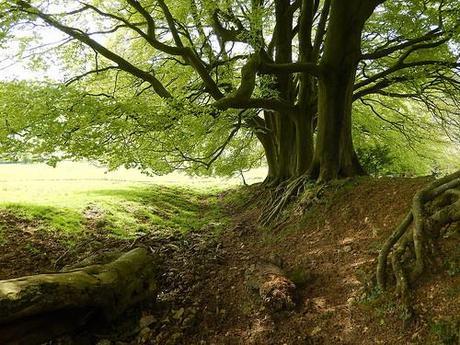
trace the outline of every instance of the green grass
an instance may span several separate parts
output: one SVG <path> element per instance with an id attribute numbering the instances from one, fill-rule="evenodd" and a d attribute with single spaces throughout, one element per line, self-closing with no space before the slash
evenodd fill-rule
<path id="1" fill-rule="evenodd" d="M 146 177 L 135 172 L 125 171 L 113 174 L 104 172 L 87 164 L 65 163 L 63 167 L 55 169 L 41 165 L 0 165 L 0 209 L 13 214 L 22 219 L 34 222 L 40 230 L 58 232 L 64 235 L 78 235 L 89 229 L 100 228 L 114 235 L 128 237 L 145 234 L 154 231 L 179 231 L 183 233 L 208 228 L 219 230 L 225 222 L 218 202 L 217 193 L 235 183 L 230 180 L 173 178 L 154 179 Z"/>
<path id="2" fill-rule="evenodd" d="M 106 213 L 106 219 L 112 232 L 121 235 L 128 234 L 145 233 L 152 230 L 157 230 L 161 231 L 166 229 L 177 230 L 183 233 L 191 230 L 196 231 L 212 223 L 219 226 L 220 209 L 215 195 L 217 189 L 210 189 L 206 191 L 191 188 L 175 187 L 168 187 L 157 185 L 146 185 L 119 189 L 108 189 L 91 191 L 87 194 L 93 202 L 97 202 Z"/>
<path id="3" fill-rule="evenodd" d="M 83 217 L 80 213 L 73 209 L 67 208 L 60 208 L 49 206 L 44 206 L 40 205 L 23 203 L 24 204 L 14 203 L 6 203 L 0 204 L 0 208 L 5 210 L 19 218 L 29 221 L 35 221 L 39 229 L 45 230 L 50 229 L 70 234 L 79 232 L 82 228 Z"/>
<path id="4" fill-rule="evenodd" d="M 455 345 L 459 344 L 460 338 L 460 318 L 450 318 L 438 320 L 431 323 L 430 328 L 431 333 L 435 336 L 437 341 L 433 344 L 446 345 Z"/>

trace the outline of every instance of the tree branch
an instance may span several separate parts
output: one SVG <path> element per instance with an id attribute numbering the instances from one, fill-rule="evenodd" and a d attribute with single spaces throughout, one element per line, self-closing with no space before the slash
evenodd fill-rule
<path id="1" fill-rule="evenodd" d="M 164 14 L 175 43 L 176 43 L 177 47 L 183 51 L 182 55 L 186 63 L 193 67 L 197 73 L 198 73 L 205 84 L 207 91 L 212 95 L 215 100 L 221 99 L 224 95 L 222 94 L 214 80 L 210 76 L 205 65 L 201 59 L 197 56 L 193 49 L 184 46 L 180 38 L 179 34 L 175 25 L 174 19 L 169 9 L 166 4 L 163 0 L 157 0 Z"/>
<path id="2" fill-rule="evenodd" d="M 120 69 L 150 83 L 157 94 L 163 98 L 171 98 L 172 96 L 169 92 L 155 76 L 145 71 L 138 68 L 123 58 L 91 38 L 87 34 L 82 31 L 65 25 L 52 18 L 52 17 L 42 12 L 38 8 L 32 7 L 27 1 L 17 1 L 18 6 L 25 12 L 36 15 L 48 24 L 87 45 L 100 54 L 110 60 L 116 63 Z"/>
<path id="3" fill-rule="evenodd" d="M 99 69 L 91 70 L 80 75 L 74 77 L 65 82 L 65 85 L 68 86 L 73 83 L 78 81 L 89 75 L 94 74 L 96 74 L 110 70 L 119 70 L 119 67 L 115 66 L 110 66 L 102 68 Z"/>
<path id="4" fill-rule="evenodd" d="M 325 0 L 325 1 L 322 8 L 320 20 L 317 29 L 314 41 L 313 48 L 313 54 L 312 52 L 313 61 L 317 61 L 318 60 L 322 44 L 326 30 L 326 25 L 329 14 L 331 4 L 331 0 Z"/>
<path id="5" fill-rule="evenodd" d="M 389 55 L 395 52 L 409 47 L 422 42 L 428 41 L 441 36 L 445 33 L 438 28 L 432 30 L 424 35 L 416 38 L 410 39 L 400 44 L 394 46 L 388 47 L 385 45 L 378 48 L 373 52 L 371 53 L 362 54 L 361 59 L 364 60 L 372 60 L 381 58 Z"/>
<path id="6" fill-rule="evenodd" d="M 354 88 L 356 90 L 363 87 L 375 82 L 391 74 L 401 70 L 414 67 L 425 66 L 434 66 L 450 68 L 456 68 L 460 67 L 460 63 L 456 62 L 451 62 L 435 60 L 427 60 L 417 61 L 406 63 L 400 60 L 389 68 L 366 79 L 362 81 L 355 83 Z"/>
<path id="7" fill-rule="evenodd" d="M 156 37 L 155 32 L 156 27 L 155 22 L 153 18 L 148 12 L 138 1 L 134 0 L 126 0 L 129 5 L 133 7 L 136 11 L 142 15 L 147 22 L 147 35 L 153 39 Z"/>
<path id="8" fill-rule="evenodd" d="M 380 93 L 382 89 L 393 85 L 397 83 L 406 81 L 410 79 L 410 77 L 408 76 L 397 76 L 399 77 L 390 78 L 386 78 L 379 81 L 373 85 L 367 88 L 358 91 L 353 94 L 353 101 L 354 101 L 363 97 L 370 94 Z"/>
<path id="9" fill-rule="evenodd" d="M 313 75 L 317 77 L 321 77 L 322 73 L 321 67 L 315 63 L 303 62 L 298 62 L 296 63 L 261 63 L 259 69 L 260 73 L 265 74 L 274 74 L 297 73 L 307 73 Z"/>

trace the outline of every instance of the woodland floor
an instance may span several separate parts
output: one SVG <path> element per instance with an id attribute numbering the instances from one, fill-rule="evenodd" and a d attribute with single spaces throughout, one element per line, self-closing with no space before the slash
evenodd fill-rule
<path id="1" fill-rule="evenodd" d="M 256 226 L 260 211 L 255 200 L 249 197 L 256 187 L 246 187 L 209 196 L 203 195 L 194 199 L 198 209 L 196 217 L 208 220 L 201 228 L 185 233 L 173 228 L 169 231 L 151 231 L 139 236 L 123 237 L 109 236 L 97 211 L 85 213 L 85 231 L 70 245 L 56 232 L 40 230 L 40 219 L 22 217 L 7 209 L 0 211 L 0 280 L 34 273 L 55 271 L 89 256 L 115 250 L 123 251 L 136 246 L 144 246 L 162 258 L 160 281 L 162 291 L 157 300 L 128 315 L 110 330 L 100 331 L 97 336 L 89 336 L 83 329 L 78 335 L 57 340 L 50 344 L 172 344 L 258 344 L 262 345 L 331 344 L 459 344 L 460 321 L 460 240 L 458 228 L 440 242 L 439 259 L 433 270 L 415 287 L 414 302 L 417 318 L 409 324 L 404 324 L 398 302 L 391 294 L 378 295 L 371 283 L 379 248 L 407 211 L 414 193 L 430 179 L 385 178 L 379 179 L 361 178 L 328 187 L 317 203 L 308 207 L 299 203 L 293 206 L 289 218 L 274 228 L 263 228 Z M 298 285 L 299 293 L 296 310 L 273 314 L 263 307 L 255 294 L 246 288 L 244 271 L 260 258 L 267 258 L 274 254 L 280 255 L 290 278 Z"/>

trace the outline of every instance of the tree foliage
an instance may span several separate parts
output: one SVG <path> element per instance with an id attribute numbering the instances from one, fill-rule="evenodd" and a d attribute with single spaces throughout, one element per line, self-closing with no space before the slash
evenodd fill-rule
<path id="1" fill-rule="evenodd" d="M 257 149 L 249 131 L 242 129 L 243 113 L 239 123 L 234 123 L 232 114 L 223 112 L 217 117 L 213 117 L 208 108 L 192 104 L 178 104 L 171 100 L 156 99 L 153 103 L 151 96 L 145 97 L 141 96 L 122 98 L 94 97 L 73 87 L 59 86 L 47 86 L 22 82 L 15 83 L 3 83 L 0 88 L 0 98 L 4 100 L 15 100 L 12 102 L 4 101 L 0 107 L 0 116 L 4 121 L 1 127 L 2 148 L 5 153 L 15 153 L 19 154 L 26 153 L 38 158 L 45 158 L 51 165 L 62 159 L 88 159 L 101 162 L 113 169 L 121 166 L 138 168 L 147 173 L 162 174 L 178 170 L 184 170 L 190 173 L 229 175 L 236 169 L 242 170 L 256 164 L 261 158 L 261 152 Z M 220 160 L 212 165 L 218 156 Z"/>
<path id="2" fill-rule="evenodd" d="M 2 151 L 29 151 L 53 161 L 65 158 L 87 158 L 101 161 L 113 167 L 123 165 L 154 173 L 166 173 L 175 169 L 184 169 L 189 172 L 227 174 L 260 164 L 263 150 L 275 181 L 309 172 L 314 176 L 315 164 L 324 171 L 325 162 L 319 163 L 338 149 L 337 164 L 327 176 L 332 177 L 357 173 L 342 163 L 356 156 L 351 138 L 341 142 L 330 127 L 340 123 L 340 137 L 346 138 L 352 127 L 355 145 L 364 163 L 376 173 L 398 173 L 404 170 L 426 172 L 428 159 L 437 159 L 448 141 L 459 143 L 459 25 L 460 5 L 455 1 L 434 0 L 400 1 L 352 0 L 345 9 L 339 0 L 212 1 L 204 0 L 87 1 L 82 2 L 6 0 L 1 3 L 0 34 L 2 46 L 15 45 L 19 59 L 29 58 L 32 67 L 39 69 L 59 66 L 62 84 L 26 83 L 3 83 L 1 87 Z M 350 109 L 330 110 L 335 98 L 327 89 L 334 78 L 341 83 L 351 83 Z M 359 42 L 344 42 L 348 54 L 342 58 L 350 61 L 349 68 L 342 77 L 337 66 L 347 65 L 331 58 L 340 47 L 340 28 L 354 30 Z M 51 30 L 61 33 L 62 41 L 43 44 L 43 36 Z M 429 156 L 420 167 L 414 169 L 419 156 Z M 352 125 L 347 125 L 352 107 L 354 115 Z M 453 164 L 451 159 L 442 163 L 440 168 Z M 318 100 L 326 96 L 327 108 Z M 343 120 L 337 114 L 344 111 Z"/>

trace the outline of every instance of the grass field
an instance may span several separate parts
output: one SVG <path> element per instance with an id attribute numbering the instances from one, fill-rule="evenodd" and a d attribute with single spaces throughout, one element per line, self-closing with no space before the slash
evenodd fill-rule
<path id="1" fill-rule="evenodd" d="M 40 164 L 0 164 L 0 212 L 9 212 L 20 218 L 36 221 L 43 230 L 56 231 L 70 235 L 84 231 L 89 223 L 96 227 L 100 227 L 117 236 L 133 236 L 157 229 L 169 229 L 182 231 L 197 230 L 218 218 L 217 192 L 226 188 L 240 184 L 242 180 L 234 179 L 192 178 L 176 174 L 159 177 L 148 177 L 136 171 L 122 169 L 114 172 L 108 172 L 103 168 L 84 163 L 63 162 L 55 168 Z M 248 177 L 251 182 L 260 179 L 257 172 Z"/>

